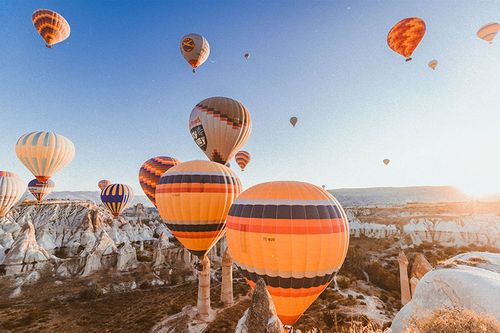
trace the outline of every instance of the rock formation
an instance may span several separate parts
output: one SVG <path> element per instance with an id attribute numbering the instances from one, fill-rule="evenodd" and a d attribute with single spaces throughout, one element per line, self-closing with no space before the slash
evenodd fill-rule
<path id="1" fill-rule="evenodd" d="M 422 253 L 418 253 L 415 257 L 413 263 L 411 271 L 411 276 L 420 279 L 428 272 L 433 269 L 431 264 L 430 264 Z"/>
<path id="2" fill-rule="evenodd" d="M 254 290 L 250 307 L 245 312 L 241 319 L 239 321 L 235 333 L 284 333 L 283 325 L 276 314 L 276 310 L 269 293 L 266 288 L 265 283 L 263 279 L 259 279 Z"/>
<path id="3" fill-rule="evenodd" d="M 103 229 L 96 243 L 90 249 L 86 249 L 79 255 L 85 262 L 83 271 L 82 276 L 87 276 L 99 270 L 104 266 L 107 266 L 106 256 L 108 256 L 117 252 L 117 249 L 113 241 Z"/>
<path id="4" fill-rule="evenodd" d="M 206 255 L 201 260 L 202 269 L 198 276 L 198 292 L 197 307 L 199 315 L 204 316 L 209 316 L 211 308 L 210 305 L 210 277 L 211 279 L 210 270 L 210 261 Z"/>
<path id="5" fill-rule="evenodd" d="M 5 256 L 3 263 L 5 267 L 6 275 L 14 275 L 31 270 L 44 268 L 48 264 L 51 257 L 46 250 L 39 246 L 36 240 L 34 226 L 28 221 L 22 228 L 19 234 L 12 245 L 9 252 Z"/>
<path id="6" fill-rule="evenodd" d="M 401 309 L 394 319 L 391 327 L 393 333 L 399 333 L 404 332 L 406 324 L 411 316 L 421 317 L 428 316 L 434 310 L 446 307 L 466 308 L 480 314 L 488 314 L 493 316 L 500 322 L 500 308 L 498 304 L 498 290 L 500 290 L 500 254 L 475 252 L 458 255 L 445 262 L 443 266 L 437 267 L 423 276 L 417 286 L 412 300 Z"/>
<path id="7" fill-rule="evenodd" d="M 407 258 L 403 251 L 401 251 L 398 256 L 399 269 L 400 273 L 401 298 L 401 302 L 403 306 L 404 305 L 408 303 L 411 299 L 411 295 L 407 268 L 409 263 Z"/>
<path id="8" fill-rule="evenodd" d="M 135 248 L 127 241 L 118 251 L 117 262 L 117 271 L 128 271 L 136 268 L 138 265 L 137 257 Z"/>
<path id="9" fill-rule="evenodd" d="M 222 272 L 221 295 L 221 301 L 225 306 L 229 306 L 233 304 L 233 294 L 232 271 L 232 267 L 233 261 L 228 249 L 226 247 L 222 260 Z"/>
<path id="10" fill-rule="evenodd" d="M 165 264 L 166 260 L 166 250 L 168 250 L 171 246 L 170 241 L 169 243 L 168 235 L 165 233 L 160 234 L 160 235 L 159 239 L 155 240 L 153 244 L 153 259 L 152 266 L 155 267 L 159 267 L 164 264 Z"/>

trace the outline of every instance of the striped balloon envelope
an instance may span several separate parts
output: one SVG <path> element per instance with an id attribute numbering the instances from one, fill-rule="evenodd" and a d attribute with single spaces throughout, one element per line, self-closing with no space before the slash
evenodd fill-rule
<path id="1" fill-rule="evenodd" d="M 241 185 L 240 181 L 234 172 L 225 166 L 214 162 L 195 160 L 176 165 L 163 174 L 156 188 L 156 202 L 160 215 L 173 235 L 192 253 L 201 258 L 209 251 L 224 234 L 225 228 L 225 222 L 230 206 L 241 191 Z"/>
<path id="2" fill-rule="evenodd" d="M 125 208 L 133 201 L 134 195 L 132 188 L 130 186 L 123 184 L 111 184 L 106 187 L 101 193 L 101 200 L 105 205 L 111 212 L 113 216 L 118 217 Z"/>
<path id="3" fill-rule="evenodd" d="M 264 280 L 275 305 L 280 320 L 286 325 L 293 325 L 305 311 L 329 284 L 343 263 L 348 249 L 349 239 L 348 220 L 341 206 L 333 196 L 319 187 L 307 183 L 290 181 L 279 181 L 259 184 L 244 191 L 233 204 L 227 217 L 226 237 L 231 255 L 250 286 L 254 287 L 260 277 Z"/>
<path id="4" fill-rule="evenodd" d="M 407 18 L 400 21 L 393 27 L 388 34 L 387 39 L 388 46 L 394 51 L 406 58 L 406 61 L 410 61 L 413 53 L 420 43 L 424 36 L 426 31 L 426 26 L 424 21 L 417 17 L 410 17 L 412 18 Z"/>
<path id="5" fill-rule="evenodd" d="M 162 156 L 158 156 L 148 160 L 142 164 L 139 173 L 139 182 L 144 192 L 151 202 L 156 206 L 155 193 L 157 185 L 162 175 L 168 170 L 172 167 L 180 163 L 180 161 L 176 159 L 171 157 Z"/>
<path id="6" fill-rule="evenodd" d="M 24 182 L 19 176 L 14 173 L 5 171 L 0 171 L 0 218 L 4 217 L 10 210 L 22 197 L 26 190 L 26 187 Z"/>
<path id="7" fill-rule="evenodd" d="M 245 171 L 244 170 L 246 166 L 250 161 L 251 159 L 251 154 L 246 151 L 240 151 L 235 155 L 235 159 L 237 163 L 240 167 L 241 171 Z"/>
<path id="8" fill-rule="evenodd" d="M 252 124 L 249 112 L 241 102 L 227 97 L 212 97 L 199 102 L 193 109 L 190 115 L 189 122 L 189 129 L 194 141 L 210 160 L 218 163 L 225 164 L 235 155 L 238 150 L 242 148 L 250 136 Z"/>
<path id="9" fill-rule="evenodd" d="M 54 11 L 46 9 L 40 9 L 35 11 L 32 15 L 32 20 L 33 24 L 38 32 L 45 41 L 48 48 L 50 48 L 54 45 L 58 43 L 63 41 L 69 37 L 70 33 L 70 27 L 68 23 L 64 17 L 58 13 Z"/>
<path id="10" fill-rule="evenodd" d="M 41 202 L 46 196 L 52 192 L 55 186 L 55 183 L 51 180 L 46 181 L 48 182 L 41 182 L 37 179 L 32 179 L 28 184 L 28 189 L 31 193 L 37 200 L 39 202 Z"/>
<path id="11" fill-rule="evenodd" d="M 98 187 L 101 191 L 109 185 L 111 184 L 111 181 L 107 180 L 100 180 L 98 183 Z"/>
<path id="12" fill-rule="evenodd" d="M 64 136 L 51 132 L 42 132 L 33 132 L 22 135 L 18 140 L 16 144 L 16 154 L 19 159 L 32 173 L 40 182 L 45 182 L 53 176 L 54 174 L 72 161 L 75 155 L 75 148 L 72 142 Z"/>

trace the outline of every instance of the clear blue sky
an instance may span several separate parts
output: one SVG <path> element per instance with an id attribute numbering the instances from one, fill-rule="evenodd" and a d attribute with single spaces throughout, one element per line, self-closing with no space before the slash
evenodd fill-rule
<path id="1" fill-rule="evenodd" d="M 144 160 L 157 155 L 173 156 L 184 161 L 206 158 L 191 139 L 187 126 L 189 114 L 196 103 L 210 96 L 226 96 L 241 100 L 252 114 L 253 133 L 245 148 L 252 153 L 253 159 L 241 178 L 245 186 L 276 179 L 303 180 L 330 188 L 451 184 L 476 193 L 500 191 L 500 35 L 492 46 L 475 36 L 479 27 L 491 21 L 500 21 L 500 1 L 351 1 L 297 2 L 183 1 L 4 1 L 0 3 L 2 47 L 0 54 L 0 168 L 18 173 L 28 182 L 32 177 L 16 157 L 14 147 L 17 138 L 25 132 L 37 130 L 55 131 L 70 138 L 75 143 L 77 155 L 70 165 L 54 177 L 58 190 L 96 190 L 97 180 L 104 178 L 132 185 L 142 195 L 137 179 L 138 169 Z M 387 48 L 386 33 L 399 19 L 417 15 L 427 22 L 427 34 L 409 63 Z M 72 33 L 69 39 L 49 51 L 31 24 L 31 13 L 38 8 L 49 8 L 60 12 L 71 25 Z M 208 39 L 212 50 L 209 58 L 194 76 L 180 54 L 178 44 L 183 35 L 192 32 L 200 33 Z M 439 61 L 437 71 L 430 70 L 426 65 L 433 57 Z M 293 129 L 287 121 L 293 114 L 299 117 L 299 125 Z M 392 161 L 388 168 L 381 163 L 386 156 Z M 252 53 L 249 62 L 242 59 L 245 52 Z"/>

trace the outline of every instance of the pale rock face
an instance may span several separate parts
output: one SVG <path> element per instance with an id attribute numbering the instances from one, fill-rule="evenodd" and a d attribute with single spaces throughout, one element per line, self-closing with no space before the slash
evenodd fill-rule
<path id="1" fill-rule="evenodd" d="M 245 312 L 243 316 L 239 321 L 236 328 L 235 333 L 284 333 L 283 325 L 277 315 L 276 310 L 269 293 L 266 288 L 264 280 L 260 279 L 257 283 L 253 295 L 251 305 Z"/>
<path id="2" fill-rule="evenodd" d="M 85 265 L 83 271 L 82 276 L 87 276 L 99 270 L 108 263 L 105 257 L 116 253 L 117 249 L 113 241 L 103 229 L 97 241 L 90 251 L 84 250 L 80 255 L 81 258 L 85 260 Z"/>
<path id="3" fill-rule="evenodd" d="M 498 304 L 498 292 L 493 292 L 500 290 L 500 254 L 475 252 L 459 255 L 450 259 L 442 266 L 438 267 L 424 275 L 416 287 L 412 300 L 401 309 L 394 319 L 391 328 L 393 333 L 404 332 L 405 326 L 409 319 L 413 316 L 421 317 L 426 316 L 436 309 L 447 307 L 460 307 L 472 310 L 477 313 L 493 315 L 500 322 L 500 308 Z"/>
<path id="4" fill-rule="evenodd" d="M 120 271 L 128 271 L 136 268 L 138 265 L 137 257 L 135 248 L 128 242 L 118 250 L 117 265 L 117 270 Z"/>
<path id="5" fill-rule="evenodd" d="M 43 268 L 47 264 L 48 264 L 51 257 L 46 250 L 39 246 L 36 240 L 34 226 L 29 222 L 24 225 L 9 251 L 2 262 L 5 265 L 6 275 L 13 275 L 35 269 Z"/>
<path id="6" fill-rule="evenodd" d="M 155 267 L 159 267 L 164 264 L 165 264 L 166 260 L 166 255 L 165 251 L 174 246 L 170 244 L 169 239 L 166 233 L 162 233 L 159 238 L 159 239 L 154 242 L 153 247 L 154 247 L 153 254 L 153 261 L 152 266 Z"/>
<path id="7" fill-rule="evenodd" d="M 415 258 L 413 262 L 411 276 L 416 278 L 419 279 L 423 277 L 428 271 L 432 270 L 432 266 L 427 260 L 423 254 L 419 253 L 415 256 Z"/>

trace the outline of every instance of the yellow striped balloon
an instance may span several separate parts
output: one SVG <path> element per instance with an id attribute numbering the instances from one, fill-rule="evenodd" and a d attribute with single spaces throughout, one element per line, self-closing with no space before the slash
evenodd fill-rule
<path id="1" fill-rule="evenodd" d="M 131 187 L 127 185 L 123 184 L 111 184 L 106 187 L 101 193 L 101 200 L 104 204 L 111 212 L 113 216 L 118 217 L 121 213 L 132 201 L 134 197 L 134 193 Z"/>
<path id="2" fill-rule="evenodd" d="M 17 156 L 20 160 L 32 173 L 40 182 L 45 182 L 53 176 L 58 171 L 71 162 L 75 155 L 75 148 L 72 142 L 64 136 L 51 132 L 39 131 L 41 132 L 33 132 L 22 135 L 18 140 L 15 147 Z"/>
<path id="3" fill-rule="evenodd" d="M 210 53 L 210 49 L 208 41 L 202 36 L 194 33 L 191 33 L 186 35 L 182 38 L 180 46 L 180 50 L 185 60 L 192 66 L 194 74 L 196 68 L 203 64 L 208 58 Z"/>
<path id="4" fill-rule="evenodd" d="M 21 198 L 26 191 L 26 187 L 24 182 L 19 176 L 14 173 L 5 171 L 0 171 L 0 218 L 4 217 L 10 210 Z"/>
<path id="5" fill-rule="evenodd" d="M 246 151 L 240 151 L 235 155 L 235 159 L 237 163 L 240 167 L 241 171 L 244 171 L 245 168 L 250 161 L 251 159 L 251 154 Z"/>
<path id="6" fill-rule="evenodd" d="M 498 32 L 500 29 L 500 24 L 495 22 L 494 22 L 487 24 L 482 27 L 478 30 L 477 35 L 479 38 L 484 40 L 490 43 L 491 44 L 496 36 Z"/>
<path id="7" fill-rule="evenodd" d="M 335 198 L 325 190 L 307 183 L 290 181 L 261 183 L 244 191 L 233 204 L 227 217 L 226 236 L 230 253 L 250 286 L 254 287 L 260 277 L 264 280 L 272 297 L 280 320 L 286 325 L 293 325 L 305 311 L 329 284 L 342 265 L 347 252 L 349 241 L 348 221 L 345 213 Z"/>
<path id="8" fill-rule="evenodd" d="M 192 253 L 201 258 L 208 252 L 224 234 L 227 214 L 232 203 L 242 190 L 240 181 L 234 172 L 225 166 L 214 162 L 196 160 L 178 164 L 164 173 L 156 187 L 156 203 L 160 215 L 173 235 Z"/>
<path id="9" fill-rule="evenodd" d="M 211 97 L 202 101 L 195 106 L 190 115 L 189 124 L 189 128 L 194 141 L 210 160 L 218 163 L 225 164 L 235 155 L 238 150 L 242 148 L 250 136 L 252 124 L 249 111 L 240 102 L 230 98 L 222 97 Z"/>
<path id="10" fill-rule="evenodd" d="M 58 13 L 54 11 L 46 9 L 39 9 L 32 14 L 32 20 L 33 24 L 38 32 L 45 41 L 46 43 L 46 47 L 50 48 L 54 45 L 58 43 L 63 41 L 69 37 L 70 33 L 70 27 L 68 23 L 64 17 Z"/>

